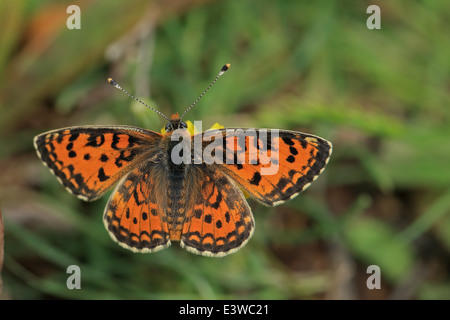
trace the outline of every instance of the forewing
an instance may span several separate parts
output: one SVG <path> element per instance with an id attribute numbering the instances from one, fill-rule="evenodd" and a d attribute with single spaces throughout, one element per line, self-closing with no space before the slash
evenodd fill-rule
<path id="1" fill-rule="evenodd" d="M 66 188 L 71 193 L 86 201 L 91 201 L 97 199 L 139 162 L 151 160 L 150 155 L 156 154 L 161 135 L 155 132 L 128 126 L 113 126 L 109 127 L 99 126 L 87 126 L 83 127 L 71 127 L 47 132 L 34 137 L 34 145 L 38 155 L 43 162 Z"/>
<path id="2" fill-rule="evenodd" d="M 222 156 L 223 162 L 218 166 L 222 171 L 231 177 L 239 184 L 253 197 L 264 204 L 270 206 L 277 205 L 294 197 L 307 188 L 323 171 L 329 160 L 332 150 L 331 143 L 322 138 L 308 134 L 293 131 L 261 129 L 241 129 L 221 129 L 203 133 L 204 137 L 203 150 L 206 150 L 208 144 L 213 142 L 217 139 L 222 139 L 223 147 L 222 153 L 219 146 L 215 151 L 216 160 Z M 208 156 L 203 153 L 203 157 Z"/>

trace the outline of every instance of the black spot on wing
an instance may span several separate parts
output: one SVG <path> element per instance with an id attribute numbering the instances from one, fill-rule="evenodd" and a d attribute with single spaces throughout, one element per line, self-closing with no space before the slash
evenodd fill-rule
<path id="1" fill-rule="evenodd" d="M 74 133 L 69 137 L 69 141 L 74 141 L 78 139 L 79 135 L 79 133 Z"/>
<path id="2" fill-rule="evenodd" d="M 98 177 L 101 182 L 105 181 L 110 178 L 110 177 L 106 175 L 103 168 L 100 168 L 98 172 Z"/>
<path id="3" fill-rule="evenodd" d="M 85 146 L 88 147 L 99 147 L 103 145 L 105 141 L 105 138 L 103 134 L 99 133 L 100 134 L 91 134 L 88 139 L 88 141 Z"/>
<path id="4" fill-rule="evenodd" d="M 289 149 L 291 154 L 293 155 L 297 155 L 298 154 L 298 150 L 294 147 L 292 146 L 291 145 Z"/>
<path id="5" fill-rule="evenodd" d="M 294 163 L 295 161 L 295 157 L 294 157 L 291 155 L 287 157 L 286 160 L 286 161 L 290 163 Z"/>
<path id="6" fill-rule="evenodd" d="M 120 140 L 120 139 L 117 134 L 114 133 L 113 136 L 111 146 L 111 148 L 116 150 L 118 149 L 117 144 Z"/>
<path id="7" fill-rule="evenodd" d="M 71 158 L 75 158 L 77 155 L 75 151 L 71 150 L 68 154 L 69 157 Z"/>
<path id="8" fill-rule="evenodd" d="M 284 143 L 290 146 L 293 146 L 294 145 L 294 141 L 292 139 L 285 137 L 282 138 L 282 139 Z"/>
<path id="9" fill-rule="evenodd" d="M 258 186 L 261 180 L 261 178 L 262 178 L 260 173 L 259 172 L 255 172 L 251 180 L 250 179 L 250 184 L 252 184 Z"/>

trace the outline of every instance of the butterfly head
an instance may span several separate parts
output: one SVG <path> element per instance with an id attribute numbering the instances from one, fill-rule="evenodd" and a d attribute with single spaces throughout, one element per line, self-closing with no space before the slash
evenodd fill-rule
<path id="1" fill-rule="evenodd" d="M 178 129 L 187 130 L 188 126 L 187 126 L 186 122 L 182 121 L 178 113 L 171 115 L 169 122 L 166 124 L 165 129 L 166 132 L 171 132 Z"/>

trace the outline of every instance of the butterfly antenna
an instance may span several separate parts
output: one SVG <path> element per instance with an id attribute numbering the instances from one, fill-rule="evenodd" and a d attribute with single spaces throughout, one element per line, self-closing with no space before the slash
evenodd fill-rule
<path id="1" fill-rule="evenodd" d="M 170 119 L 161 112 L 148 105 L 139 99 L 135 97 L 127 91 L 120 86 L 114 79 L 110 78 L 108 78 L 108 82 L 114 87 L 122 91 L 130 97 L 147 107 L 163 117 L 167 120 L 170 121 Z"/>
<path id="2" fill-rule="evenodd" d="M 225 64 L 227 65 L 224 65 L 219 73 L 216 77 L 211 83 L 197 99 L 187 108 L 181 116 L 180 119 L 182 119 L 187 112 L 203 97 L 206 93 L 225 72 L 230 68 L 230 64 Z"/>

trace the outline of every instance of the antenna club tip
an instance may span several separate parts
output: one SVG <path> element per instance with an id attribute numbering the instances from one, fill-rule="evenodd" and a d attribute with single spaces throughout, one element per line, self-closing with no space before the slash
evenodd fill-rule
<path id="1" fill-rule="evenodd" d="M 108 83 L 109 83 L 113 86 L 117 87 L 118 85 L 118 84 L 113 78 L 109 78 L 107 79 Z"/>
<path id="2" fill-rule="evenodd" d="M 231 64 L 227 63 L 229 64 L 225 64 L 222 68 L 221 71 L 224 72 L 228 70 L 230 68 Z"/>

